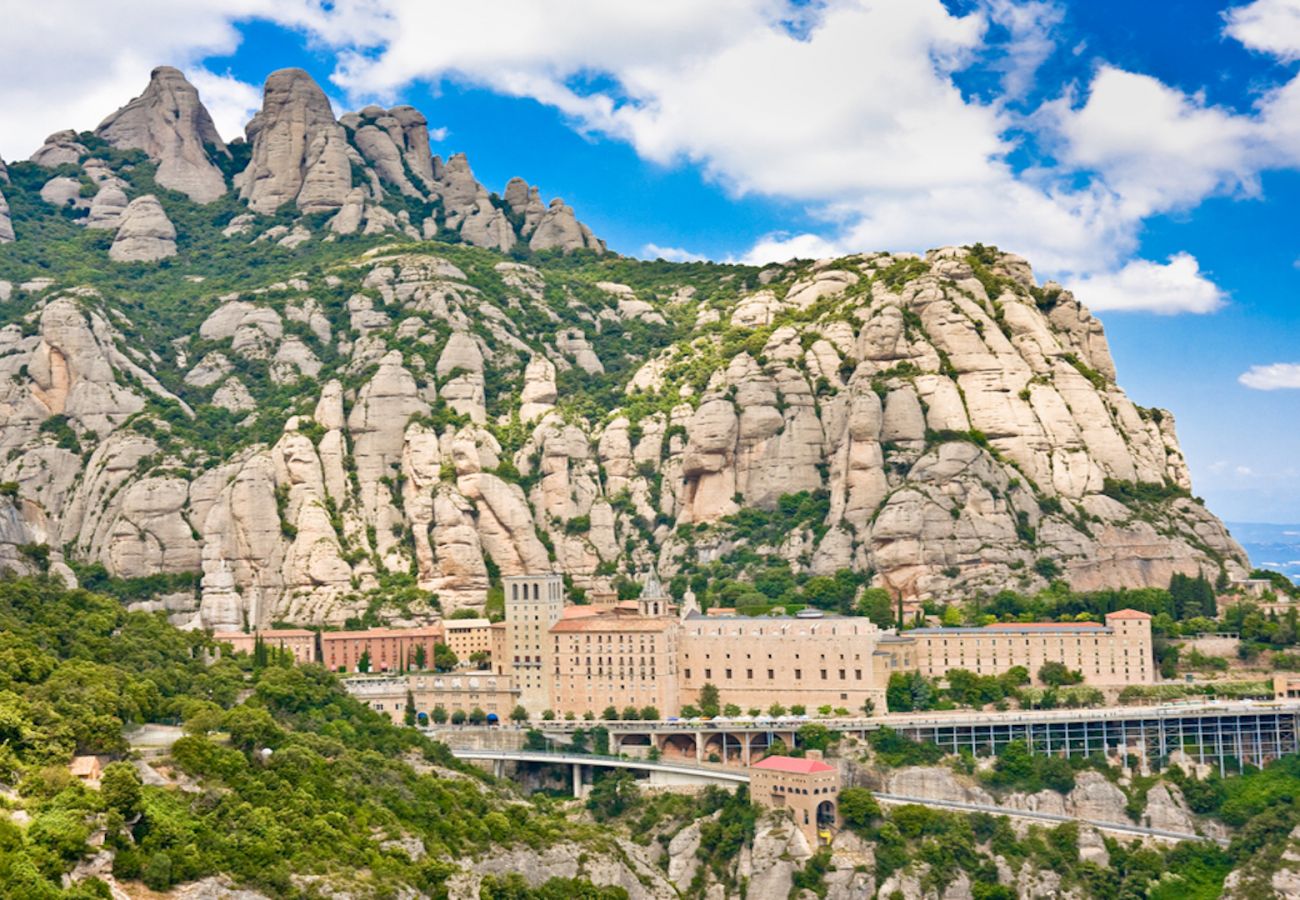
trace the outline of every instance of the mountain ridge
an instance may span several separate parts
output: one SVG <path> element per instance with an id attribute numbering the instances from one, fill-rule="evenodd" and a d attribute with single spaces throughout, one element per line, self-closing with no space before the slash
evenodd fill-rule
<path id="1" fill-rule="evenodd" d="M 31 566 L 18 547 L 46 543 L 56 564 L 97 565 L 119 579 L 196 573 L 198 588 L 150 601 L 184 624 L 232 627 L 281 621 L 336 624 L 370 614 L 403 622 L 486 603 L 501 574 L 553 567 L 584 593 L 626 590 L 649 565 L 718 606 L 795 603 L 809 579 L 839 574 L 917 601 L 1041 587 L 1059 578 L 1078 590 L 1164 586 L 1175 572 L 1239 578 L 1249 568 L 1243 551 L 1194 497 L 1169 412 L 1136 407 L 1119 387 L 1101 324 L 1060 285 L 1037 283 L 1026 260 L 978 244 L 914 254 L 871 253 L 763 267 L 630 261 L 610 254 L 561 200 L 544 208 L 537 190 L 516 178 L 499 198 L 474 180 L 466 158 L 431 156 L 424 117 L 409 107 L 370 107 L 335 120 L 319 88 L 298 70 L 274 72 L 246 142 L 203 148 L 227 189 L 200 204 L 185 164 L 206 115 L 169 70 L 157 69 L 146 93 L 106 119 L 100 135 L 60 132 L 6 177 L 17 241 L 0 248 L 0 408 L 5 409 L 1 550 L 11 567 Z M 175 140 L 156 139 L 160 110 L 193 125 Z"/>

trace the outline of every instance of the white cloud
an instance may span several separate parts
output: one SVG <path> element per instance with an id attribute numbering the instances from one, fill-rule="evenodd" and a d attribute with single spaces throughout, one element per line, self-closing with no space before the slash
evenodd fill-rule
<path id="1" fill-rule="evenodd" d="M 1226 303 L 1223 291 L 1201 273 L 1196 259 L 1188 253 L 1179 253 L 1169 258 L 1167 263 L 1161 264 L 1146 260 L 1134 260 L 1115 272 L 1092 275 L 1069 280 L 1066 285 L 1084 305 L 1094 310 L 1143 311 L 1165 314 L 1214 312 Z"/>
<path id="2" fill-rule="evenodd" d="M 1267 391 L 1282 389 L 1300 389 L 1300 363 L 1273 363 L 1275 364 L 1253 366 L 1238 378 L 1239 383 L 1253 389 Z"/>
<path id="3" fill-rule="evenodd" d="M 226 141 L 243 135 L 245 126 L 260 107 L 262 100 L 262 88 L 243 82 L 228 73 L 219 75 L 201 67 L 187 69 L 186 76 L 199 92 L 201 100 L 212 116 L 218 131 Z"/>
<path id="4" fill-rule="evenodd" d="M 75 0 L 5 3 L 0 39 L 0 153 L 6 159 L 24 159 L 39 147 L 46 135 L 65 128 L 92 130 L 104 117 L 144 90 L 152 67 L 165 64 L 191 70 L 203 57 L 234 51 L 240 36 L 231 21 L 270 12 L 289 16 L 302 0 L 275 3 L 270 0 L 134 0 L 110 3 L 91 3 Z"/>
<path id="5" fill-rule="evenodd" d="M 1050 0 L 983 0 L 991 19 L 1008 31 L 1006 58 L 993 66 L 1003 72 L 1002 83 L 1004 92 L 1008 97 L 1020 98 L 1031 90 L 1038 70 L 1056 48 L 1054 30 L 1065 18 L 1065 8 Z"/>
<path id="6" fill-rule="evenodd" d="M 642 247 L 641 256 L 646 259 L 661 259 L 672 262 L 689 262 L 706 260 L 707 256 L 679 247 L 667 247 L 658 245 L 654 243 L 648 243 Z"/>
<path id="7" fill-rule="evenodd" d="M 429 128 L 429 135 L 432 142 L 442 142 L 446 140 L 450 132 L 448 128 L 444 126 L 444 127 Z"/>
<path id="8" fill-rule="evenodd" d="M 1249 118 L 1206 105 L 1202 96 L 1189 96 L 1149 76 L 1102 65 L 1091 82 L 1087 103 L 1075 110 L 1069 96 L 1045 106 L 1036 116 L 1056 140 L 1059 160 L 1076 169 L 1097 172 L 1108 189 L 1116 193 L 1125 216 L 1135 220 L 1157 212 L 1189 206 L 1215 192 L 1238 190 L 1253 194 L 1258 188 L 1256 176 L 1260 136 L 1257 124 Z"/>
<path id="9" fill-rule="evenodd" d="M 1227 24 L 1224 31 L 1247 47 L 1269 54 L 1288 61 L 1300 59 L 1300 3 L 1295 0 L 1257 0 L 1247 5 L 1228 10 L 1224 15 Z"/>

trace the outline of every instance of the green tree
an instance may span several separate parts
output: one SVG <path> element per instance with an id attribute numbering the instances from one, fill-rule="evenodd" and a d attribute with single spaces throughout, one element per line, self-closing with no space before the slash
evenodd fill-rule
<path id="1" fill-rule="evenodd" d="M 634 776 L 629 771 L 616 769 L 596 778 L 588 795 L 586 806 L 592 813 L 595 819 L 602 822 L 616 817 L 635 806 L 639 799 L 640 793 Z"/>
<path id="2" fill-rule="evenodd" d="M 865 788 L 849 787 L 841 791 L 838 800 L 839 811 L 846 825 L 852 829 L 861 833 L 867 833 L 876 821 L 881 818 L 881 809 L 871 792 Z"/>
<path id="3" fill-rule="evenodd" d="M 142 797 L 142 781 L 134 765 L 126 762 L 113 762 L 105 767 L 101 776 L 100 799 L 106 809 L 117 810 L 126 821 L 133 818 L 140 812 Z"/>
<path id="4" fill-rule="evenodd" d="M 521 705 L 516 705 L 510 715 L 511 720 L 517 723 L 523 723 L 529 721 L 529 714 L 526 708 Z"/>
<path id="5" fill-rule="evenodd" d="M 894 603 L 887 590 L 880 588 L 867 588 L 857 602 L 857 609 L 860 615 L 864 615 L 880 628 L 887 628 L 895 625 L 895 616 Z"/>
<path id="6" fill-rule="evenodd" d="M 448 713 L 446 709 L 443 705 L 439 704 L 434 707 L 430 713 L 430 719 L 436 724 L 445 724 L 448 720 Z"/>
<path id="7" fill-rule="evenodd" d="M 361 673 L 369 673 L 371 669 L 371 658 L 368 650 L 364 650 L 358 660 L 357 665 L 357 671 Z"/>
<path id="8" fill-rule="evenodd" d="M 451 713 L 450 720 L 451 724 L 460 726 L 466 723 L 467 716 L 464 710 L 456 709 Z"/>
<path id="9" fill-rule="evenodd" d="M 403 719 L 404 724 L 408 727 L 412 727 L 416 725 L 416 714 L 415 701 L 412 692 L 408 689 L 404 708 Z"/>
<path id="10" fill-rule="evenodd" d="M 426 648 L 423 644 L 419 644 L 415 648 L 413 656 L 414 667 L 418 670 L 425 670 L 428 662 L 428 656 Z"/>
<path id="11" fill-rule="evenodd" d="M 706 683 L 700 688 L 699 705 L 702 715 L 706 717 L 717 717 L 720 712 L 720 698 L 718 688 L 711 683 Z"/>
<path id="12" fill-rule="evenodd" d="M 459 659 L 455 653 L 448 645 L 439 643 L 434 645 L 433 659 L 433 663 L 435 671 L 444 673 L 453 671 L 459 663 Z"/>
<path id="13" fill-rule="evenodd" d="M 826 751 L 837 740 L 838 736 L 823 724 L 811 722 L 800 727 L 797 732 L 799 743 L 805 750 L 813 750 Z"/>
<path id="14" fill-rule="evenodd" d="M 631 705 L 624 707 L 620 715 L 621 719 L 625 721 L 635 721 L 639 719 L 639 711 L 637 707 Z"/>
<path id="15" fill-rule="evenodd" d="M 619 716 L 618 710 L 614 706 L 610 705 L 605 708 L 601 713 L 600 718 L 605 721 L 614 721 L 618 720 Z"/>
<path id="16" fill-rule="evenodd" d="M 473 725 L 481 725 L 485 723 L 486 719 L 486 713 L 478 706 L 472 708 L 468 717 L 469 723 Z"/>
<path id="17" fill-rule="evenodd" d="M 1069 669 L 1065 664 L 1057 661 L 1048 661 L 1041 666 L 1038 672 L 1038 679 L 1042 684 L 1052 687 L 1058 687 L 1082 683 L 1083 678 L 1081 672 Z"/>
<path id="18" fill-rule="evenodd" d="M 643 707 L 640 713 L 640 718 L 645 721 L 658 721 L 660 718 L 660 712 L 657 707 L 651 705 Z"/>

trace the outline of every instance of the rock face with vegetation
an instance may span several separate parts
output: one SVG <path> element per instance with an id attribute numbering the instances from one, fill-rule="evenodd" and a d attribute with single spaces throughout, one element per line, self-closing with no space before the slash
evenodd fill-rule
<path id="1" fill-rule="evenodd" d="M 567 205 L 514 178 L 499 198 L 476 181 L 464 156 L 432 156 L 425 117 L 411 107 L 369 107 L 336 120 L 322 91 L 299 69 L 273 73 L 245 143 L 220 144 L 192 87 L 174 70 L 158 69 L 146 92 L 91 133 L 55 133 L 29 162 L 11 165 L 6 185 L 17 240 L 0 248 L 0 282 L 13 297 L 0 308 L 3 473 L 22 539 L 91 578 L 125 579 L 137 598 L 162 583 L 175 621 L 224 626 L 281 621 L 340 623 L 365 614 L 404 619 L 486 603 L 501 575 L 553 568 L 584 591 L 621 590 L 651 564 L 718 604 L 748 606 L 789 602 L 810 584 L 872 584 L 902 596 L 941 599 L 1066 580 L 1075 588 L 1166 586 L 1173 573 L 1244 574 L 1245 554 L 1192 492 L 1169 412 L 1138 407 L 1121 391 L 1100 323 L 1066 290 L 1036 281 L 1025 260 L 977 245 L 915 255 L 878 253 L 760 267 L 632 261 L 612 256 Z"/>
<path id="2" fill-rule="evenodd" d="M 184 193 L 198 203 L 212 202 L 227 191 L 225 177 L 212 157 L 230 155 L 208 112 L 199 99 L 198 92 L 176 68 L 163 66 L 152 71 L 149 84 L 143 94 L 104 120 L 94 132 L 114 148 L 142 150 L 157 163 L 156 180 L 161 186 Z"/>

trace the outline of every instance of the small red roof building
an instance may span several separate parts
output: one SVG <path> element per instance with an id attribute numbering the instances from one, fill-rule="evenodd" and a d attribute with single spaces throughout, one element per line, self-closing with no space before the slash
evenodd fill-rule
<path id="1" fill-rule="evenodd" d="M 752 768 L 764 769 L 799 774 L 808 774 L 827 771 L 832 771 L 834 767 L 818 759 L 783 756 L 770 756 L 754 764 Z"/>

